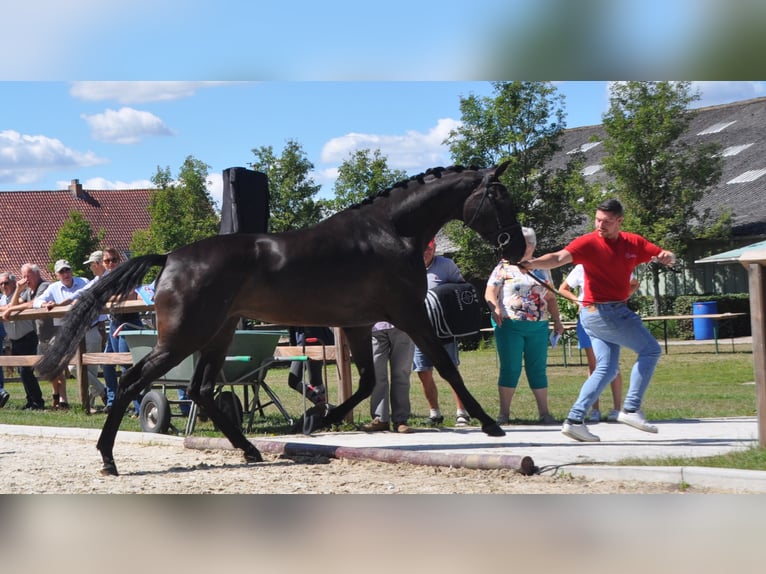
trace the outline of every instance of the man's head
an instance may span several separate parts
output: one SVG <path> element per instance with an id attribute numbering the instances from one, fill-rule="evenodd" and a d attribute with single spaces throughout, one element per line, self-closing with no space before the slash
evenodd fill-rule
<path id="1" fill-rule="evenodd" d="M 424 262 L 427 268 L 431 263 L 435 255 L 435 251 L 436 247 L 435 239 L 431 239 L 427 245 L 424 252 Z"/>
<path id="2" fill-rule="evenodd" d="M 103 263 L 104 253 L 99 250 L 91 253 L 88 259 L 82 263 L 89 265 L 92 273 L 96 276 L 101 276 L 104 272 L 105 268 Z"/>
<path id="3" fill-rule="evenodd" d="M 4 295 L 8 296 L 12 295 L 16 288 L 16 280 L 15 276 L 6 272 L 2 272 L 4 273 L 0 273 L 0 289 Z"/>
<path id="4" fill-rule="evenodd" d="M 597 207 L 595 219 L 595 228 L 601 237 L 608 239 L 616 239 L 619 234 L 623 220 L 623 208 L 620 202 L 615 199 L 608 199 L 603 202 Z"/>
<path id="5" fill-rule="evenodd" d="M 54 270 L 57 277 L 65 286 L 70 287 L 73 283 L 73 278 L 72 269 L 70 263 L 64 259 L 60 259 L 56 261 L 54 266 Z"/>
<path id="6" fill-rule="evenodd" d="M 20 272 L 21 272 L 21 277 L 26 280 L 28 286 L 32 289 L 36 289 L 38 285 L 41 281 L 41 275 L 40 270 L 38 265 L 27 263 L 22 265 Z"/>

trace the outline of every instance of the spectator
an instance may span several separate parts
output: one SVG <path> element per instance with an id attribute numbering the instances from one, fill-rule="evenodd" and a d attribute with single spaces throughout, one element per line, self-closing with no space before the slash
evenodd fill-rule
<path id="1" fill-rule="evenodd" d="M 10 394 L 5 390 L 4 385 L 5 380 L 4 375 L 4 367 L 0 366 L 0 408 L 3 408 L 7 403 L 10 398 Z M 6 336 L 6 331 L 4 325 L 0 322 L 0 354 L 4 354 L 4 340 Z"/>
<path id="2" fill-rule="evenodd" d="M 376 381 L 370 399 L 370 411 L 373 419 L 369 424 L 362 426 L 362 431 L 373 432 L 390 430 L 390 422 L 393 421 L 393 430 L 398 433 L 411 433 L 412 429 L 407 425 L 410 414 L 410 381 L 414 352 L 414 345 L 408 335 L 388 322 L 377 322 L 372 329 L 372 346 Z M 390 367 L 390 384 L 389 381 L 389 365 Z"/>
<path id="3" fill-rule="evenodd" d="M 566 298 L 578 304 L 577 324 L 576 329 L 578 341 L 578 348 L 585 351 L 590 375 L 595 368 L 596 362 L 590 338 L 582 326 L 580 319 L 581 304 L 584 291 L 584 270 L 582 264 L 577 264 L 567 276 L 559 288 L 560 293 Z M 622 399 L 622 379 L 620 371 L 611 383 L 611 389 L 613 401 L 613 409 L 608 412 L 607 422 L 615 422 L 621 407 Z M 601 415 L 599 401 L 597 398 L 587 418 L 587 422 L 596 423 L 601 421 Z M 632 273 L 631 278 L 631 296 L 638 287 L 638 282 Z"/>
<path id="4" fill-rule="evenodd" d="M 303 385 L 307 386 L 305 392 L 306 398 L 315 404 L 323 404 L 327 402 L 326 386 L 323 377 L 323 366 L 321 361 L 310 360 L 306 361 L 292 361 L 288 377 L 288 386 L 303 395 Z M 327 327 L 291 327 L 289 330 L 290 344 L 294 346 L 329 345 L 335 345 L 335 340 L 333 330 Z M 308 369 L 308 384 L 304 379 L 304 369 Z"/>
<path id="5" fill-rule="evenodd" d="M 424 252 L 424 261 L 427 278 L 427 288 L 431 289 L 442 283 L 460 283 L 465 282 L 456 264 L 450 258 L 435 255 L 436 246 L 434 238 L 427 245 Z M 443 424 L 444 418 L 440 409 L 438 392 L 433 375 L 433 363 L 415 346 L 413 368 L 417 374 L 421 383 L 425 397 L 429 405 L 429 415 L 428 422 L 433 425 Z M 456 403 L 456 426 L 462 427 L 470 424 L 469 414 L 458 397 L 453 391 Z M 454 339 L 444 344 L 444 346 L 455 366 L 459 366 L 459 357 L 457 343 Z"/>
<path id="6" fill-rule="evenodd" d="M 553 318 L 553 331 L 559 335 L 563 333 L 556 296 L 552 291 L 530 277 L 528 273 L 502 259 L 489 276 L 485 292 L 485 299 L 491 312 L 491 319 L 494 330 L 496 348 L 500 365 L 498 383 L 500 408 L 497 422 L 502 425 L 509 423 L 511 403 L 522 372 L 522 360 L 528 383 L 536 400 L 540 423 L 555 424 L 557 420 L 549 413 L 548 398 L 547 361 L 549 341 L 549 317 Z M 523 227 L 522 232 L 526 241 L 525 259 L 531 258 L 536 246 L 536 235 L 530 227 Z M 550 284 L 552 279 L 548 272 L 534 272 L 538 279 Z"/>
<path id="7" fill-rule="evenodd" d="M 615 377 L 619 369 L 620 347 L 627 347 L 638 355 L 631 372 L 630 385 L 617 420 L 642 431 L 656 433 L 658 428 L 647 421 L 641 409 L 644 396 L 661 355 L 660 345 L 644 325 L 640 317 L 628 308 L 626 302 L 630 294 L 630 276 L 637 265 L 653 260 L 666 265 L 672 265 L 676 259 L 674 254 L 657 246 L 639 235 L 620 230 L 624 220 L 622 204 L 615 199 L 609 199 L 598 205 L 595 216 L 595 231 L 574 239 L 564 249 L 535 258 L 522 261 L 519 265 L 527 269 L 551 269 L 571 263 L 583 264 L 585 273 L 582 324 L 591 339 L 596 360 L 594 372 L 586 380 L 562 427 L 562 433 L 575 440 L 591 442 L 600 441 L 599 437 L 591 433 L 585 424 L 585 415 L 604 389 Z"/>
<path id="8" fill-rule="evenodd" d="M 11 345 L 11 354 L 16 356 L 23 355 L 37 355 L 38 349 L 38 340 L 34 321 L 30 320 L 17 319 L 8 321 L 6 329 Z M 44 410 L 44 402 L 41 389 L 32 367 L 28 366 L 17 367 L 26 394 L 26 402 L 22 409 Z M 0 309 L 3 313 L 3 318 L 7 317 L 5 311 L 14 301 L 20 297 L 20 291 L 28 291 L 24 285 L 19 285 L 14 275 L 7 273 L 0 273 Z M 7 400 L 0 399 L 0 408 L 4 405 Z M 9 313 L 9 317 L 13 314 Z"/>
<path id="9" fill-rule="evenodd" d="M 35 264 L 26 263 L 21 266 L 21 279 L 17 280 L 17 287 L 24 287 L 22 291 L 17 290 L 14 294 L 12 302 L 1 314 L 6 321 L 11 314 L 21 310 L 33 308 L 34 299 L 44 293 L 50 285 L 49 281 L 43 279 L 39 266 Z M 56 332 L 56 327 L 52 318 L 35 319 L 35 326 L 38 339 L 37 354 L 45 354 Z M 63 407 L 58 402 L 58 390 L 63 387 L 65 393 L 66 371 L 62 371 L 59 376 L 50 381 L 54 391 L 54 408 L 64 408 L 68 408 L 65 394 Z"/>
<path id="10" fill-rule="evenodd" d="M 141 317 L 139 313 L 124 313 L 120 314 L 110 313 L 109 318 L 109 326 L 106 344 L 104 348 L 104 353 L 129 352 L 129 347 L 125 339 L 118 334 L 118 330 L 123 331 L 136 330 L 142 327 Z M 112 364 L 106 364 L 102 366 L 106 387 L 106 401 L 105 412 L 109 412 L 112 407 L 119 381 L 116 366 Z M 102 262 L 104 269 L 103 277 L 116 268 L 122 261 L 121 255 L 117 249 L 108 247 L 103 250 Z M 140 403 L 137 399 L 133 404 L 133 417 L 139 414 Z M 188 414 L 189 407 L 188 403 L 182 405 Z M 137 299 L 137 294 L 133 293 L 130 299 Z M 128 369 L 129 365 L 122 365 L 122 370 Z M 179 388 L 179 398 L 181 398 L 181 392 Z"/>
<path id="11" fill-rule="evenodd" d="M 51 284 L 46 291 L 34 299 L 33 308 L 44 308 L 50 310 L 56 307 L 69 305 L 75 301 L 78 297 L 77 293 L 86 287 L 88 281 L 81 277 L 73 276 L 71 266 L 68 261 L 59 258 L 54 265 L 54 271 L 59 280 Z M 105 398 L 105 387 L 94 374 L 92 368 L 87 368 L 87 374 L 90 391 L 90 397 L 100 397 Z M 66 383 L 65 378 L 58 387 L 54 387 L 53 397 L 54 408 L 63 409 L 69 409 L 66 390 Z M 85 334 L 86 348 L 99 348 L 100 336 L 97 319 Z M 55 318 L 54 325 L 60 324 L 61 318 Z M 88 404 L 82 406 L 88 409 Z"/>

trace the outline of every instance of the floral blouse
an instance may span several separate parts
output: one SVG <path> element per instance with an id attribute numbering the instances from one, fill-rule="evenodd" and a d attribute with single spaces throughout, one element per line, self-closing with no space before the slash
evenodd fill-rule
<path id="1" fill-rule="evenodd" d="M 515 320 L 537 321 L 548 320 L 546 295 L 548 290 L 520 270 L 503 259 L 495 268 L 488 279 L 487 285 L 497 287 L 502 286 L 499 292 L 498 301 L 498 306 L 502 308 L 503 316 Z M 552 285 L 552 278 L 548 270 L 539 269 L 529 272 L 535 274 L 538 278 Z"/>

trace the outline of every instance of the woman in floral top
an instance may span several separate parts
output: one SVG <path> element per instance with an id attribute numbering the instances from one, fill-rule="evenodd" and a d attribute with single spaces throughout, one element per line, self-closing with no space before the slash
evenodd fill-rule
<path id="1" fill-rule="evenodd" d="M 502 259 L 490 275 L 485 293 L 485 299 L 490 309 L 500 367 L 498 382 L 500 407 L 497 423 L 508 424 L 510 416 L 510 405 L 522 372 L 522 358 L 529 385 L 536 400 L 541 424 L 557 424 L 548 409 L 548 383 L 546 370 L 549 338 L 549 317 L 553 319 L 555 333 L 562 334 L 563 330 L 555 294 L 540 284 L 517 267 Z M 531 258 L 536 245 L 536 236 L 531 228 L 525 227 L 521 229 L 528 244 L 523 260 Z M 552 281 L 549 271 L 535 270 L 535 276 L 551 285 Z"/>

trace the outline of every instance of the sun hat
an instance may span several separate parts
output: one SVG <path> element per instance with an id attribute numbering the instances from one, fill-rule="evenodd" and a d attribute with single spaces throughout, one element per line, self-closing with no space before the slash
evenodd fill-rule
<path id="1" fill-rule="evenodd" d="M 88 264 L 96 262 L 102 262 L 103 258 L 103 251 L 99 250 L 92 252 L 87 260 L 82 263 L 87 264 Z"/>
<path id="2" fill-rule="evenodd" d="M 64 269 L 71 269 L 72 268 L 70 264 L 67 260 L 63 259 L 60 259 L 55 262 L 54 268 L 54 272 L 57 273 Z"/>

